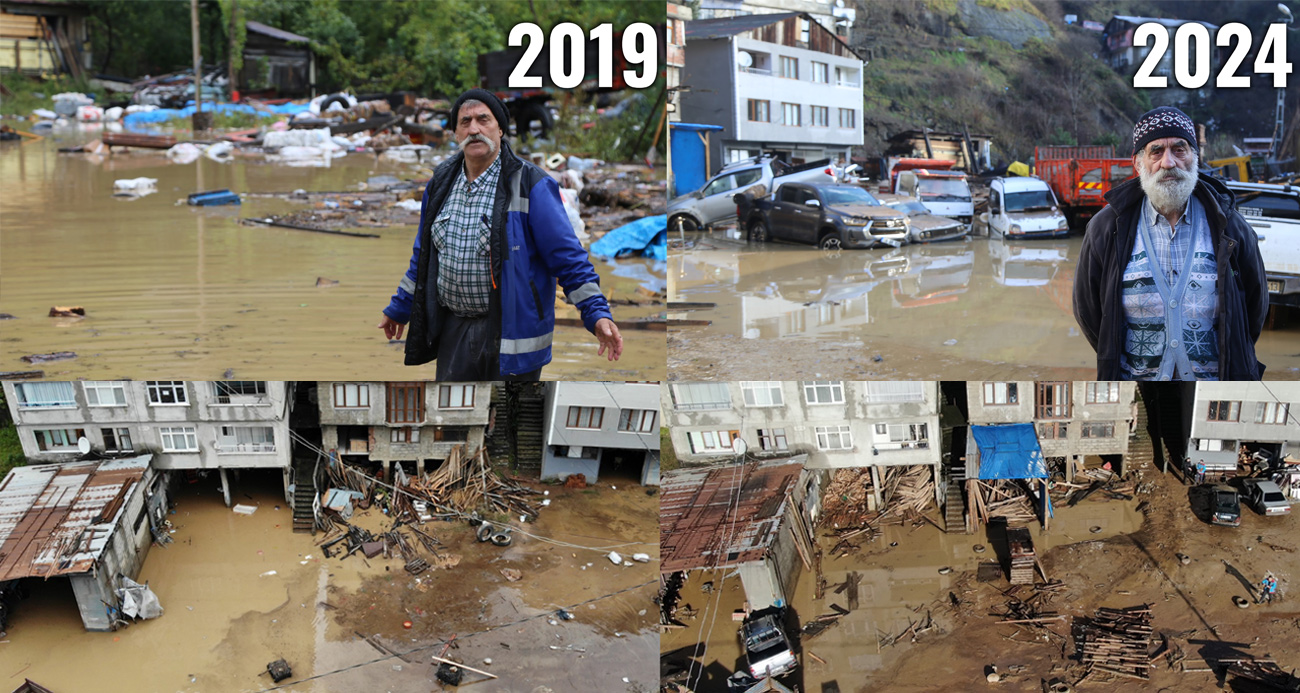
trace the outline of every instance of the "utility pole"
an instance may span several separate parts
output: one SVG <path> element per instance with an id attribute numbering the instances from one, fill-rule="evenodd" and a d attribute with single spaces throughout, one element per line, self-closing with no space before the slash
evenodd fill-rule
<path id="1" fill-rule="evenodd" d="M 238 88 L 237 73 L 235 68 L 238 57 L 235 52 L 238 50 L 237 41 L 238 13 L 238 0 L 230 0 L 230 14 L 228 32 L 229 37 L 228 64 L 228 79 L 230 99 L 233 103 L 235 93 Z"/>
<path id="2" fill-rule="evenodd" d="M 207 129 L 205 119 L 202 114 L 202 98 L 201 94 L 202 82 L 200 45 L 198 0 L 191 0 L 191 23 L 193 66 L 194 70 L 193 83 L 195 90 L 195 100 L 196 110 L 192 117 L 192 129 L 196 132 Z"/>

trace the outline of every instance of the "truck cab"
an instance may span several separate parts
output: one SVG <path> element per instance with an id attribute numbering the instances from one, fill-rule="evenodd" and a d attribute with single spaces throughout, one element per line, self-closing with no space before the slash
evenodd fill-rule
<path id="1" fill-rule="evenodd" d="M 1068 221 L 1051 189 L 1046 182 L 1034 177 L 994 178 L 990 183 L 988 202 L 988 211 L 981 215 L 981 223 L 987 226 L 990 238 L 1060 237 L 1069 235 Z"/>
<path id="2" fill-rule="evenodd" d="M 1272 305 L 1286 305 L 1300 307 L 1300 190 L 1290 185 L 1282 185 L 1228 181 L 1224 183 L 1237 196 L 1236 207 L 1258 235 L 1260 251 L 1264 261 L 1270 300 Z"/>
<path id="3" fill-rule="evenodd" d="M 963 173 L 952 171 L 942 171 L 927 169 L 904 170 L 897 174 L 893 192 L 918 199 L 932 215 L 957 219 L 969 228 L 973 218 L 973 200 L 969 185 Z"/>
<path id="4" fill-rule="evenodd" d="M 744 647 L 750 676 L 756 679 L 779 676 L 794 670 L 797 666 L 797 661 L 782 623 L 785 611 L 779 607 L 772 607 L 751 613 L 743 622 L 740 634 Z"/>

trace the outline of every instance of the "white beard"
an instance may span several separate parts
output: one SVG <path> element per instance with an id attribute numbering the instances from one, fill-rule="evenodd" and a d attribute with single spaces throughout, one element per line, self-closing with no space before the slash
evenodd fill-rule
<path id="1" fill-rule="evenodd" d="M 1194 153 L 1189 163 L 1190 171 L 1178 167 L 1149 173 L 1146 162 L 1139 163 L 1138 170 L 1141 188 L 1148 197 L 1156 211 L 1163 215 L 1181 213 L 1196 186 L 1198 158 Z"/>

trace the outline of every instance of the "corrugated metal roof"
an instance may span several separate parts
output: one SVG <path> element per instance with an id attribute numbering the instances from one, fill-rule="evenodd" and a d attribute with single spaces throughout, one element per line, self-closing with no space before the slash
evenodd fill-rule
<path id="1" fill-rule="evenodd" d="M 780 22 L 792 17 L 800 16 L 804 13 L 791 12 L 789 13 L 744 15 L 734 17 L 697 20 L 686 22 L 685 34 L 686 38 L 706 39 L 732 36 Z"/>
<path id="2" fill-rule="evenodd" d="M 246 22 L 246 30 L 266 36 L 289 42 L 313 43 L 310 38 L 250 20 Z"/>
<path id="3" fill-rule="evenodd" d="M 25 577 L 47 577 L 88 572 L 103 552 L 127 504 L 149 466 L 151 454 L 124 459 L 35 465 L 16 468 L 0 483 L 0 582 Z"/>
<path id="4" fill-rule="evenodd" d="M 764 557 L 780 529 L 789 495 L 802 470 L 806 455 L 793 458 L 741 465 L 731 465 L 672 471 L 663 475 L 660 501 L 661 572 L 668 573 L 691 569 L 722 567 L 760 560 Z"/>

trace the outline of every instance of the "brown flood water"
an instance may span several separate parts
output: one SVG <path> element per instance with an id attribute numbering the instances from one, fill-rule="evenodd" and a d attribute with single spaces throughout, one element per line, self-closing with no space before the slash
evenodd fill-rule
<path id="1" fill-rule="evenodd" d="M 878 639 L 903 633 L 911 624 L 925 618 L 928 609 L 941 628 L 941 603 L 965 573 L 974 572 L 981 561 L 994 561 L 997 548 L 982 528 L 974 535 L 946 534 L 926 523 L 919 527 L 887 525 L 879 538 L 862 544 L 859 552 L 843 558 L 832 558 L 830 550 L 839 540 L 817 533 L 824 554 L 823 571 L 828 587 L 823 600 L 814 600 L 815 575 L 802 570 L 790 605 L 792 630 L 822 614 L 832 613 L 831 603 L 847 607 L 847 594 L 835 594 L 835 588 L 846 581 L 849 571 L 860 573 L 859 607 L 840 619 L 838 625 L 796 647 L 800 667 L 788 677 L 804 691 L 860 690 L 908 649 L 908 637 L 893 647 L 878 647 Z M 743 589 L 735 576 L 724 580 L 721 572 L 694 573 L 683 592 L 683 602 L 698 608 L 700 617 L 685 622 L 689 628 L 663 634 L 661 652 L 693 647 L 704 633 L 707 649 L 698 660 L 704 663 L 699 693 L 726 692 L 725 678 L 743 664 L 744 656 L 737 633 L 740 624 L 731 620 L 731 612 L 743 606 Z M 1029 527 L 1039 556 L 1052 547 L 1137 532 L 1144 516 L 1134 510 L 1138 502 L 1094 501 L 1072 507 L 1057 507 L 1046 533 L 1035 523 Z M 699 586 L 711 579 L 719 590 L 712 595 L 701 593 Z M 822 665 L 809 656 L 809 651 L 828 662 Z M 975 554 L 974 545 L 984 545 L 987 551 Z M 937 572 L 945 566 L 953 569 L 947 576 Z M 1088 530 L 1096 525 L 1103 529 L 1095 535 Z"/>
<path id="2" fill-rule="evenodd" d="M 228 188 L 236 192 L 353 191 L 370 176 L 422 177 L 417 166 L 377 159 L 373 154 L 352 153 L 323 168 L 294 167 L 238 158 L 230 163 L 171 164 L 161 153 L 136 150 L 106 158 L 56 153 L 56 148 L 85 142 L 91 134 L 71 132 L 28 144 L 4 143 L 0 156 L 0 311 L 18 318 L 0 322 L 0 371 L 43 369 L 49 379 L 141 377 L 161 373 L 180 379 L 219 379 L 230 369 L 230 377 L 289 379 L 407 379 L 433 376 L 433 367 L 413 369 L 402 366 L 402 344 L 388 344 L 375 327 L 409 260 L 414 226 L 353 230 L 378 233 L 374 239 L 334 236 L 287 229 L 243 227 L 236 219 L 303 209 L 303 205 L 272 197 L 248 197 L 240 207 L 195 208 L 182 202 L 194 190 Z M 543 372 L 543 379 L 663 379 L 666 340 L 663 332 L 626 330 L 623 359 L 613 364 L 596 355 L 596 339 L 580 327 L 556 327 L 553 362 Z M 610 261 L 592 258 L 607 294 L 630 295 L 640 286 L 664 290 L 664 264 L 641 259 Z M 133 201 L 112 197 L 114 179 L 138 177 L 158 178 L 158 192 Z M 23 355 L 73 350 L 79 357 L 32 367 L 18 360 Z M 616 320 L 647 317 L 663 308 L 614 306 Z M 86 319 L 46 318 L 54 305 L 85 307 Z M 316 288 L 318 276 L 340 282 L 335 286 Z M 556 310 L 560 316 L 578 316 L 572 307 Z"/>
<path id="3" fill-rule="evenodd" d="M 755 247 L 711 238 L 684 252 L 674 251 L 669 258 L 670 301 L 717 303 L 714 309 L 685 311 L 670 317 L 713 321 L 709 326 L 670 328 L 669 369 L 679 379 L 733 380 L 762 377 L 849 376 L 886 379 L 907 378 L 966 380 L 1022 375 L 1082 380 L 1095 375 L 1095 354 L 1078 328 L 1072 312 L 1072 285 L 1082 237 L 1015 241 L 982 238 L 901 248 L 828 252 L 783 244 Z M 1270 379 L 1300 379 L 1300 318 L 1263 333 L 1256 347 Z"/>
<path id="4" fill-rule="evenodd" d="M 158 593 L 165 615 L 112 633 L 85 633 L 67 580 L 31 583 L 32 598 L 18 605 L 0 653 L 0 687 L 7 691 L 28 677 L 56 691 L 256 692 L 272 688 L 265 664 L 283 656 L 295 673 L 282 690 L 310 693 L 351 693 L 357 691 L 439 691 L 429 655 L 442 651 L 437 643 L 457 634 L 457 647 L 448 656 L 501 677 L 473 688 L 491 693 L 628 690 L 624 677 L 650 691 L 657 677 L 657 644 L 653 598 L 658 553 L 653 531 L 658 504 L 639 487 L 600 488 L 595 494 L 551 490 L 552 502 L 529 532 L 587 546 L 638 543 L 619 551 L 651 553 L 651 563 L 615 567 L 598 551 L 562 548 L 520 536 L 507 550 L 475 542 L 466 523 L 429 523 L 423 527 L 463 560 L 454 568 L 429 570 L 416 579 L 404 572 L 401 559 L 324 558 L 311 535 L 294 533 L 277 474 L 245 475 L 232 494 L 235 501 L 260 506 L 253 516 L 237 515 L 223 505 L 218 484 L 211 480 L 184 486 L 176 501 L 174 544 L 151 548 L 140 577 Z M 375 532 L 392 524 L 376 510 L 355 519 Z M 574 609 L 575 620 L 550 624 L 548 616 L 558 608 L 591 601 Z M 423 648 L 402 658 L 388 657 L 357 635 L 359 631 L 398 653 Z M 508 584 L 499 571 L 511 566 L 524 572 L 523 580 Z M 623 523 L 593 524 L 594 518 L 618 516 Z M 443 608 L 464 603 L 469 609 Z"/>

